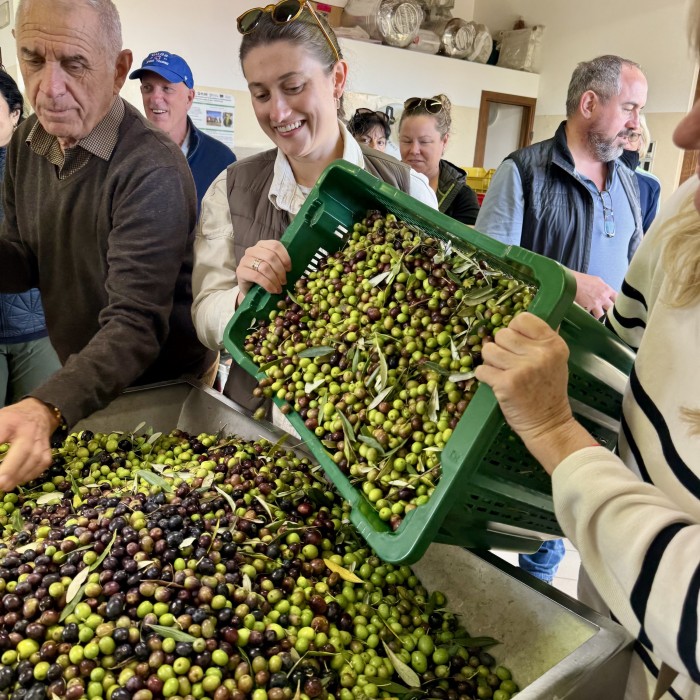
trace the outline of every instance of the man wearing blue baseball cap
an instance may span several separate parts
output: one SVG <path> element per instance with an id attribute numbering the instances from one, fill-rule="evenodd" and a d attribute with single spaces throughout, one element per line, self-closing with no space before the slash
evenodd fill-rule
<path id="1" fill-rule="evenodd" d="M 167 133 L 181 148 L 187 158 L 195 183 L 199 209 L 202 198 L 212 181 L 230 164 L 236 161 L 235 155 L 227 146 L 196 128 L 188 116 L 195 94 L 192 73 L 186 61 L 178 55 L 165 51 L 156 51 L 147 56 L 139 69 L 132 72 L 129 77 L 141 79 L 141 90 L 144 108 L 147 119 Z"/>

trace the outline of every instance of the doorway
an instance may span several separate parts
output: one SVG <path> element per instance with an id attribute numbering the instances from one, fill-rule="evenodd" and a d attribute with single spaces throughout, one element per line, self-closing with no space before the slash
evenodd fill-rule
<path id="1" fill-rule="evenodd" d="M 494 92 L 482 91 L 478 122 L 474 160 L 474 166 L 488 169 L 497 168 L 505 157 L 515 150 L 529 145 L 532 139 L 535 110 L 537 99 L 533 98 Z"/>

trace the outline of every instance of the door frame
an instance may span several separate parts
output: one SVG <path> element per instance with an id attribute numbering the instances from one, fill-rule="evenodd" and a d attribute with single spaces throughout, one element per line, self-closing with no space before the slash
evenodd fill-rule
<path id="1" fill-rule="evenodd" d="M 491 104 L 503 104 L 523 107 L 520 132 L 518 143 L 520 148 L 530 145 L 533 135 L 534 120 L 537 98 L 487 91 L 482 91 L 479 112 L 474 159 L 473 165 L 477 167 L 483 167 L 487 136 L 489 113 Z"/>

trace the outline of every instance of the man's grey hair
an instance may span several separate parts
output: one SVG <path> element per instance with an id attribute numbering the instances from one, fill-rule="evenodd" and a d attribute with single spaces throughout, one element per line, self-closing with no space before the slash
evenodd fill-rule
<path id="1" fill-rule="evenodd" d="M 93 10 L 98 14 L 104 34 L 105 42 L 105 51 L 109 57 L 115 59 L 122 49 L 122 34 L 120 18 L 116 7 L 112 0 L 79 0 L 85 5 Z M 35 0 L 21 0 L 16 12 L 15 25 L 19 26 L 23 18 L 23 15 Z M 75 0 L 71 0 L 66 4 L 77 4 Z M 54 3 L 55 0 L 48 0 Z"/>
<path id="2" fill-rule="evenodd" d="M 603 102 L 607 102 L 612 97 L 620 94 L 622 88 L 621 81 L 621 73 L 624 65 L 641 70 L 639 64 L 615 55 L 604 55 L 585 62 L 579 63 L 573 73 L 568 88 L 566 104 L 566 117 L 571 117 L 577 112 L 582 95 L 589 90 L 595 92 Z"/>

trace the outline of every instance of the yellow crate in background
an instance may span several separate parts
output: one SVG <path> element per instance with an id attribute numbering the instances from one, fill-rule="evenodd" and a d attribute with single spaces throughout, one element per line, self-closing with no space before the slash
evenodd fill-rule
<path id="1" fill-rule="evenodd" d="M 485 193 L 490 185 L 491 179 L 496 169 L 491 169 L 487 170 L 482 167 L 465 167 L 464 169 L 467 174 L 466 182 L 476 193 Z"/>

